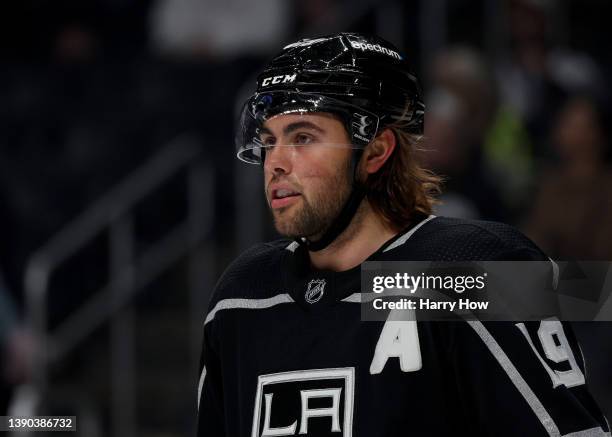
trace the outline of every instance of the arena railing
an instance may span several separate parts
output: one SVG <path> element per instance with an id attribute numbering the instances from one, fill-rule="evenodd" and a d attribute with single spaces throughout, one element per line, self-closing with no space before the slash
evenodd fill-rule
<path id="1" fill-rule="evenodd" d="M 38 342 L 33 372 L 33 399 L 43 399 L 50 384 L 49 366 L 65 358 L 79 345 L 86 341 L 92 332 L 106 323 L 110 323 L 111 349 L 111 407 L 110 418 L 112 434 L 117 437 L 137 435 L 135 411 L 135 379 L 134 316 L 131 302 L 135 295 L 186 255 L 189 255 L 191 339 L 191 365 L 194 369 L 193 374 L 197 376 L 201 329 L 208 292 L 212 287 L 214 260 L 210 245 L 202 244 L 211 232 L 214 216 L 214 174 L 211 165 L 202 158 L 201 146 L 195 138 L 182 137 L 170 143 L 148 162 L 66 226 L 30 257 L 24 276 L 28 322 Z M 108 283 L 54 328 L 49 327 L 48 303 L 51 277 L 67 260 L 77 254 L 103 232 L 109 232 L 109 262 L 110 270 Z M 142 199 L 160 189 L 179 172 L 186 172 L 188 205 L 186 219 L 171 230 L 141 254 L 136 255 L 133 210 Z"/>

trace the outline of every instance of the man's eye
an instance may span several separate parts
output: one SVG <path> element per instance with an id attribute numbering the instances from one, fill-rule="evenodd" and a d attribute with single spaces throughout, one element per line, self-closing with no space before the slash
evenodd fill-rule
<path id="1" fill-rule="evenodd" d="M 296 144 L 303 145 L 310 144 L 313 142 L 313 138 L 309 135 L 305 134 L 297 134 L 294 138 L 294 143 Z"/>
<path id="2" fill-rule="evenodd" d="M 261 140 L 262 144 L 266 146 L 272 146 L 276 143 L 276 139 L 274 137 L 270 136 L 266 137 L 263 137 Z"/>

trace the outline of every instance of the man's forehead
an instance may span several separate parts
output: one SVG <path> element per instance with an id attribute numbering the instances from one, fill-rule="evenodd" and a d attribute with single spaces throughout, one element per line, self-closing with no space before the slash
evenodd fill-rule
<path id="1" fill-rule="evenodd" d="M 320 130 L 325 131 L 334 129 L 343 128 L 343 124 L 340 121 L 339 117 L 333 114 L 324 112 L 302 112 L 300 113 L 285 113 L 276 115 L 267 120 L 264 124 L 263 127 L 269 130 L 281 130 L 292 125 L 299 124 L 303 127 L 309 127 Z"/>

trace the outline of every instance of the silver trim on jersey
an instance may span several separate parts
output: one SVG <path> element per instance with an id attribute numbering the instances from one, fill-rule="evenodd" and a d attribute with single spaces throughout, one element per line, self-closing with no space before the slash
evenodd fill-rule
<path id="1" fill-rule="evenodd" d="M 380 296 L 380 294 L 374 293 L 366 293 L 356 292 L 341 300 L 344 302 L 353 303 L 366 303 L 372 301 Z M 387 292 L 386 291 L 385 296 L 412 296 L 412 292 L 405 290 L 391 290 Z M 421 291 L 430 291 L 433 293 L 437 291 L 424 288 L 422 288 Z"/>
<path id="2" fill-rule="evenodd" d="M 422 226 L 436 217 L 435 215 L 429 215 L 426 219 L 422 220 L 422 221 L 396 240 L 386 248 L 382 251 L 385 252 L 394 249 L 402 245 Z"/>
<path id="3" fill-rule="evenodd" d="M 210 312 L 207 316 L 204 325 L 205 325 L 214 319 L 217 312 L 222 310 L 233 309 L 266 309 L 284 303 L 294 303 L 293 299 L 288 293 L 283 293 L 270 298 L 260 299 L 232 298 L 220 300 Z"/>
<path id="4" fill-rule="evenodd" d="M 532 390 L 497 342 L 481 321 L 466 321 L 480 337 L 490 351 L 508 375 L 512 382 L 522 395 L 536 415 L 548 433 L 552 437 L 561 437 L 560 432 L 556 424 L 541 402 Z"/>
<path id="5" fill-rule="evenodd" d="M 559 278 L 559 267 L 557 263 L 551 258 L 549 256 L 550 263 L 551 261 L 553 271 L 552 284 L 553 289 L 555 290 L 558 288 Z"/>
<path id="6" fill-rule="evenodd" d="M 299 247 L 299 243 L 296 241 L 294 241 L 288 245 L 285 249 L 291 252 L 295 252 L 295 250 Z"/>
<path id="7" fill-rule="evenodd" d="M 562 436 L 563 437 L 610 437 L 611 435 L 608 431 L 608 433 L 604 432 L 601 427 L 596 427 L 585 430 L 569 433 Z"/>
<path id="8" fill-rule="evenodd" d="M 358 292 L 356 292 L 341 300 L 342 302 L 355 303 L 362 303 L 362 293 Z"/>
<path id="9" fill-rule="evenodd" d="M 198 388 L 198 392 L 197 409 L 199 411 L 200 404 L 202 391 L 207 371 L 206 370 L 206 366 L 204 366 L 199 380 Z"/>

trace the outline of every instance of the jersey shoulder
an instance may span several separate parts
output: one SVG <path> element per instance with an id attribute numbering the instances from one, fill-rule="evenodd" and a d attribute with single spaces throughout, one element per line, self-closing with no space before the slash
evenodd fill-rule
<path id="1" fill-rule="evenodd" d="M 411 260 L 468 261 L 481 261 L 494 260 L 521 261 L 530 260 L 541 261 L 549 259 L 543 251 L 532 241 L 513 226 L 503 223 L 491 221 L 464 219 L 448 217 L 435 217 L 417 229 L 405 244 L 399 246 L 397 251 L 392 251 L 394 256 Z"/>
<path id="2" fill-rule="evenodd" d="M 211 300 L 211 304 L 223 299 L 241 298 L 245 299 L 254 298 L 264 298 L 273 296 L 278 293 L 281 277 L 281 263 L 287 247 L 292 241 L 287 239 L 280 239 L 271 242 L 261 243 L 253 246 L 242 253 L 229 265 L 221 276 L 217 283 Z"/>

